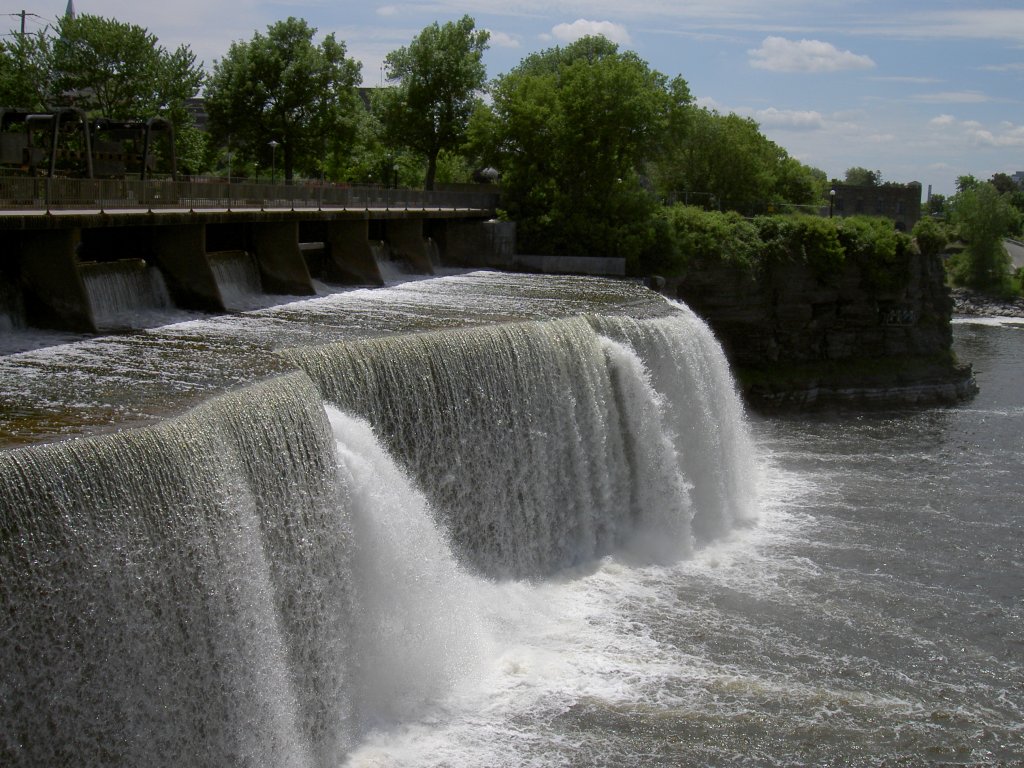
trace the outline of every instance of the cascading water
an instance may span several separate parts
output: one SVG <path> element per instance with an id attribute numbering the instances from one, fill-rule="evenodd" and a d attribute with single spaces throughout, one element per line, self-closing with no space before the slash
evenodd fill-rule
<path id="1" fill-rule="evenodd" d="M 160 269 L 147 265 L 141 258 L 111 262 L 86 262 L 81 265 L 82 278 L 97 327 L 107 329 L 130 328 L 154 314 L 165 314 L 174 307 Z"/>
<path id="2" fill-rule="evenodd" d="M 738 402 L 723 358 L 694 361 L 693 356 L 717 347 L 705 326 L 691 314 L 681 312 L 663 320 L 585 319 L 513 324 L 370 339 L 294 350 L 288 356 L 317 382 L 326 399 L 344 410 L 365 415 L 408 467 L 440 513 L 460 551 L 481 573 L 505 577 L 537 577 L 599 556 L 621 546 L 656 518 L 670 529 L 653 535 L 679 554 L 688 550 L 693 535 L 703 542 L 749 517 L 754 477 Z M 637 354 L 622 345 L 633 341 L 653 367 L 656 377 Z M 604 341 L 591 322 L 623 342 Z M 704 341 L 682 341 L 693 335 Z"/>
<path id="3" fill-rule="evenodd" d="M 154 427 L 0 454 L 0 518 L 3 522 L 0 657 L 3 661 L 0 760 L 5 765 L 252 765 L 309 766 L 330 764 L 352 743 L 345 665 L 351 625 L 350 531 L 342 509 L 332 441 L 323 411 L 305 379 L 293 375 L 210 402 L 187 416 Z"/>
<path id="4" fill-rule="evenodd" d="M 724 362 L 706 327 L 684 309 L 659 306 L 647 316 L 546 319 L 294 346 L 277 354 L 286 373 L 232 390 L 150 426 L 0 452 L 0 759 L 6 765 L 336 766 L 380 730 L 417 718 L 435 701 L 490 674 L 505 634 L 539 611 L 510 608 L 525 597 L 513 579 L 537 579 L 617 552 L 631 563 L 669 562 L 751 516 L 753 463 L 742 418 Z M 263 338 L 295 310 L 268 310 L 251 338 Z M 165 349 L 180 354 L 184 345 L 172 335 Z M 487 293 L 486 283 L 451 283 Z M 408 324 L 407 309 L 398 304 L 394 316 Z M 210 329 L 197 348 L 218 338 Z M 424 306 L 436 301 L 423 286 Z"/>
<path id="5" fill-rule="evenodd" d="M 234 310 L 242 310 L 252 308 L 258 305 L 263 294 L 262 282 L 258 268 L 252 256 L 244 251 L 222 251 L 209 254 L 209 262 L 226 308 Z"/>

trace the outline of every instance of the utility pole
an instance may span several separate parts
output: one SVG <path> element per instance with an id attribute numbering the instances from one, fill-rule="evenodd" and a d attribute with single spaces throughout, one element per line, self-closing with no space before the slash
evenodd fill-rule
<path id="1" fill-rule="evenodd" d="M 20 17 L 20 35 L 23 39 L 26 33 L 26 21 L 28 17 L 43 18 L 37 14 L 28 12 L 25 10 L 21 10 L 20 13 L 14 14 L 8 14 L 8 15 Z"/>

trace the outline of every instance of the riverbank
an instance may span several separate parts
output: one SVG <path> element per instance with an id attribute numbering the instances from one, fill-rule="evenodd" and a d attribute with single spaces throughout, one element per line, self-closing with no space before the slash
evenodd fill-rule
<path id="1" fill-rule="evenodd" d="M 954 315 L 982 317 L 1024 318 L 1024 297 L 1018 297 L 1011 299 L 1002 299 L 981 294 L 966 288 L 954 288 L 951 292 Z"/>

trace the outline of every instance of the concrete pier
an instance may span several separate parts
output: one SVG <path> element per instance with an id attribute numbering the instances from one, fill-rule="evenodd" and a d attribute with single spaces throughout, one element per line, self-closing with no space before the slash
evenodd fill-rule
<path id="1" fill-rule="evenodd" d="M 258 265 L 264 290 L 269 293 L 291 295 L 315 295 L 311 277 L 299 246 L 299 221 L 286 221 L 285 222 L 255 223 L 250 225 L 249 237 L 250 247 Z"/>
<path id="2" fill-rule="evenodd" d="M 77 228 L 25 232 L 21 233 L 16 247 L 11 249 L 15 263 L 13 271 L 19 275 L 27 321 L 34 326 L 85 332 L 96 332 L 96 327 L 83 280 L 78 269 L 78 249 L 81 239 L 81 231 Z M 4 260 L 11 258 L 5 249 Z"/>
<path id="3" fill-rule="evenodd" d="M 201 224 L 187 224 L 154 228 L 151 233 L 150 256 L 163 273 L 170 293 L 176 304 L 183 308 L 217 312 L 225 310 L 225 305 L 207 256 L 206 239 L 206 227 Z"/>

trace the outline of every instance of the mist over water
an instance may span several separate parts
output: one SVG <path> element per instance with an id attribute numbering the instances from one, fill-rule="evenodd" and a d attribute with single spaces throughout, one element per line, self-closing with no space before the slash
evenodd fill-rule
<path id="1" fill-rule="evenodd" d="M 743 414 L 719 346 L 693 314 L 634 286 L 597 280 L 477 274 L 339 295 L 0 358 L 1 421 L 9 444 L 0 455 L 0 756 L 4 765 L 499 766 L 1010 764 L 1024 758 L 1022 569 L 1024 328 L 957 324 L 958 352 L 977 368 L 982 394 L 958 409 L 753 420 Z M 53 423 L 72 439 L 46 440 Z M 134 425 L 114 432 L 105 419 Z"/>

